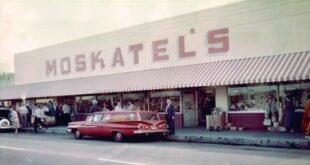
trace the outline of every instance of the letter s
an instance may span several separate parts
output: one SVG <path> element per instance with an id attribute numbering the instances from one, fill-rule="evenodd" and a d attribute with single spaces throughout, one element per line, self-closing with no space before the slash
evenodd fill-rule
<path id="1" fill-rule="evenodd" d="M 210 54 L 219 53 L 228 52 L 229 48 L 229 38 L 227 34 L 229 33 L 229 29 L 227 28 L 222 28 L 224 29 L 219 29 L 213 30 L 208 32 L 207 37 L 208 35 L 208 44 L 221 44 L 221 47 L 217 47 L 213 46 L 214 47 L 209 47 L 208 51 Z M 219 35 L 221 35 L 220 37 L 216 37 Z"/>

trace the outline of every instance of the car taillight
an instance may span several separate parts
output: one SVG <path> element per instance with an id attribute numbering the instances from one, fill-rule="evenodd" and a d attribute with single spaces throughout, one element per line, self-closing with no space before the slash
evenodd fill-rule
<path id="1" fill-rule="evenodd" d="M 148 126 L 143 124 L 139 124 L 138 127 L 140 129 L 148 129 Z"/>
<path id="2" fill-rule="evenodd" d="M 168 128 L 168 125 L 167 124 L 163 124 L 158 126 L 160 128 Z"/>

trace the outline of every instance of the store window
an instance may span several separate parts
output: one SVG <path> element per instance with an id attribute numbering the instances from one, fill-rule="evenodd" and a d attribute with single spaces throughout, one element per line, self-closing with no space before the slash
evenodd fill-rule
<path id="1" fill-rule="evenodd" d="M 79 96 L 77 97 L 76 98 L 76 109 L 77 113 L 90 113 L 90 108 L 92 104 L 92 101 L 96 99 L 96 97 L 94 96 Z"/>
<path id="2" fill-rule="evenodd" d="M 127 93 L 123 94 L 123 107 L 124 109 L 132 111 L 137 110 L 148 110 L 147 106 L 147 102 L 146 95 L 144 92 L 140 92 L 136 93 Z"/>
<path id="3" fill-rule="evenodd" d="M 275 86 L 258 86 L 238 87 L 229 87 L 228 89 L 229 103 L 230 111 L 248 111 L 259 110 L 263 110 L 265 105 L 268 98 L 272 98 L 273 100 L 277 101 L 277 86 L 273 85 Z"/>
<path id="4" fill-rule="evenodd" d="M 172 102 L 175 106 L 176 108 L 176 112 L 180 112 L 180 100 L 181 92 L 179 91 L 161 91 L 159 92 L 150 92 L 150 110 L 152 111 L 165 112 L 166 105 L 166 99 L 169 98 L 170 98 Z"/>
<path id="5" fill-rule="evenodd" d="M 101 95 L 97 96 L 97 99 L 99 106 L 103 108 L 104 106 L 106 109 L 106 110 L 110 111 L 114 110 L 114 107 L 118 104 L 116 103 L 120 102 L 120 95 L 116 94 L 109 94 L 107 95 Z"/>
<path id="6" fill-rule="evenodd" d="M 310 83 L 301 83 L 297 84 L 290 84 L 280 85 L 279 90 L 281 91 L 279 91 L 281 99 L 281 101 L 284 101 L 287 95 L 291 95 L 293 98 L 294 103 L 297 109 L 304 109 L 304 105 L 307 99 L 307 96 L 310 95 Z"/>

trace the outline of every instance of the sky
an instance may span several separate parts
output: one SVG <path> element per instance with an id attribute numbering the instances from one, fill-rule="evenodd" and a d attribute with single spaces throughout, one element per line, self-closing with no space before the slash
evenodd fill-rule
<path id="1" fill-rule="evenodd" d="M 14 72 L 14 54 L 32 50 L 43 47 L 94 35 L 112 31 L 123 28 L 184 14 L 205 9 L 237 2 L 242 0 L 0 0 L 0 73 L 6 72 Z"/>

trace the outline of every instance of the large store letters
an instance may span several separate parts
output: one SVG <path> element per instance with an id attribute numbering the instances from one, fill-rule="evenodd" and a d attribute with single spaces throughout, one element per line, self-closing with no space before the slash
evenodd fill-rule
<path id="1" fill-rule="evenodd" d="M 102 56 L 102 51 L 100 50 L 98 51 L 90 52 L 88 55 L 84 54 L 79 54 L 73 57 L 73 60 L 69 57 L 64 57 L 60 59 L 54 59 L 46 61 L 46 76 L 68 75 L 74 72 L 84 72 L 88 69 L 91 70 L 102 69 L 106 68 L 105 62 Z M 208 31 L 206 36 L 207 38 L 207 46 L 208 48 L 207 53 L 209 54 L 224 53 L 229 51 L 229 28 L 223 28 L 219 29 Z M 156 40 L 151 42 L 152 52 L 152 58 L 153 62 L 158 62 L 165 61 L 169 60 L 169 55 L 167 52 L 167 47 L 170 41 L 166 38 L 167 39 Z M 178 36 L 178 45 L 179 49 L 178 56 L 181 58 L 192 57 L 196 56 L 196 50 L 185 50 L 185 46 L 186 44 L 185 40 L 185 36 Z M 125 66 L 127 61 L 124 61 L 122 50 L 119 46 L 114 51 L 112 63 L 108 66 L 111 68 L 121 67 Z M 139 56 L 143 49 L 143 43 L 136 43 L 128 46 L 129 53 L 133 53 L 133 64 L 138 65 L 140 61 L 139 60 Z M 90 61 L 90 65 L 86 62 Z M 87 57 L 89 60 L 86 60 Z M 74 63 L 74 65 L 71 64 Z"/>

